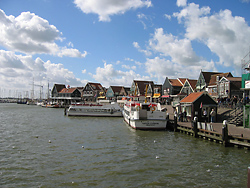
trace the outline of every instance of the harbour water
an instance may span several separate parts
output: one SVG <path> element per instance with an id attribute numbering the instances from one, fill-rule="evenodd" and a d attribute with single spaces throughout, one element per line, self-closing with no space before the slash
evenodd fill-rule
<path id="1" fill-rule="evenodd" d="M 30 187 L 126 187 L 209 187 L 234 188 L 247 186 L 247 169 L 250 164 L 250 151 L 234 148 L 226 148 L 219 144 L 200 139 L 195 139 L 184 134 L 165 131 L 136 131 L 128 127 L 121 118 L 70 117 L 64 116 L 64 110 L 17 104 L 0 104 L 0 188 Z"/>

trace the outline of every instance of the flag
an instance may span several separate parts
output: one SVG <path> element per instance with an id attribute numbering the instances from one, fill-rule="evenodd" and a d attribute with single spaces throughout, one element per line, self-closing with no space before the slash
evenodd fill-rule
<path id="1" fill-rule="evenodd" d="M 202 108 L 202 103 L 201 101 L 200 108 Z"/>

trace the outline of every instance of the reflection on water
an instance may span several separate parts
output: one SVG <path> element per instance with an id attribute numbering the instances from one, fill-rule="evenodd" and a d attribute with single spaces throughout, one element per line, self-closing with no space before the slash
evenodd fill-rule
<path id="1" fill-rule="evenodd" d="M 0 133 L 0 187 L 99 187 L 246 187 L 247 181 L 247 168 L 249 164 L 249 152 L 243 149 L 225 148 L 222 145 L 191 137 L 183 134 L 166 131 L 136 131 L 128 127 L 121 118 L 70 117 L 64 116 L 63 109 L 50 109 L 34 106 L 11 104 L 0 104 L 0 116 L 1 120 Z"/>

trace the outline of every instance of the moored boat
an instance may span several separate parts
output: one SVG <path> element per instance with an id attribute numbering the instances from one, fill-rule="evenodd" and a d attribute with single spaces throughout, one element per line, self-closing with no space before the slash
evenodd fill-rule
<path id="1" fill-rule="evenodd" d="M 70 105 L 70 107 L 68 109 L 66 114 L 69 116 L 84 116 L 103 117 L 122 117 L 122 108 L 116 103 L 113 103 L 109 104 L 104 104 L 106 105 L 98 104 L 90 104 L 74 105 Z"/>
<path id="2" fill-rule="evenodd" d="M 161 110 L 161 105 L 158 103 L 145 103 L 133 102 L 129 102 L 124 105 L 123 116 L 125 122 L 130 126 L 135 129 L 148 130 L 161 130 L 166 129 L 167 120 L 166 117 L 166 112 Z"/>

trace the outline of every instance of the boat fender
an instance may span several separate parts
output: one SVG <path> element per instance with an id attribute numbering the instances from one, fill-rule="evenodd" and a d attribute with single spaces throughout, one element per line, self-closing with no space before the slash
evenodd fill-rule
<path id="1" fill-rule="evenodd" d="M 150 109 L 152 112 L 156 110 L 156 107 L 154 106 L 153 105 Z"/>

